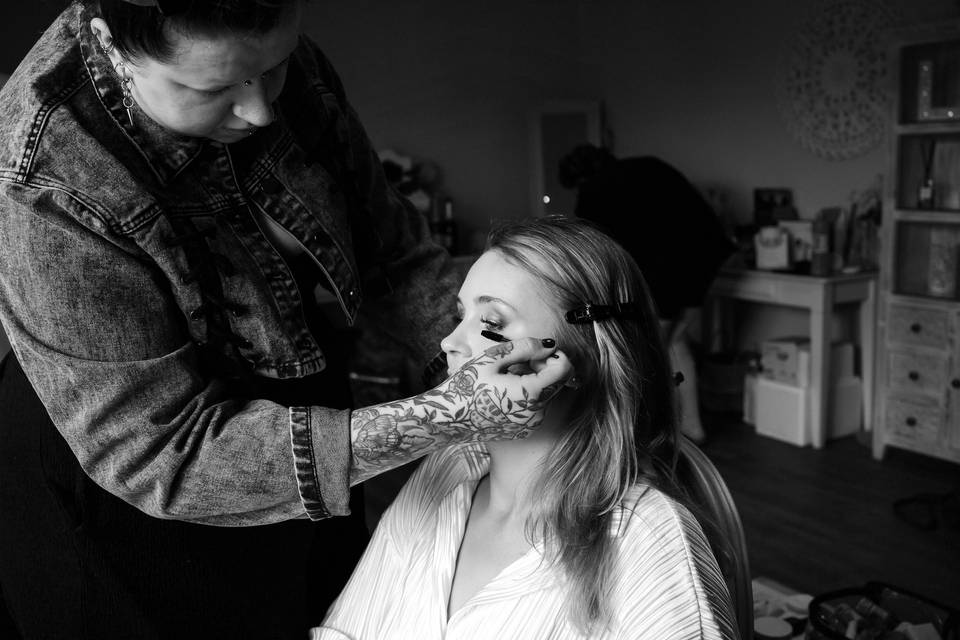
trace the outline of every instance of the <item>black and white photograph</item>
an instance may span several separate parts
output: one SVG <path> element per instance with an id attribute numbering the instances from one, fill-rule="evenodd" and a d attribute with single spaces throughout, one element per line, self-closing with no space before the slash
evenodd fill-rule
<path id="1" fill-rule="evenodd" d="M 33 0 L 7 3 L 0 40 L 0 640 L 960 640 L 960 0 L 808 0 L 647 2 L 622 0 L 414 0 Z"/>

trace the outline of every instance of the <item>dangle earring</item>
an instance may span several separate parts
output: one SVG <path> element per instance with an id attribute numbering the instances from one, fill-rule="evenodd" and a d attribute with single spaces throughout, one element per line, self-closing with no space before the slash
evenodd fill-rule
<path id="1" fill-rule="evenodd" d="M 127 113 L 130 124 L 134 125 L 132 110 L 135 103 L 130 86 L 132 83 L 132 78 L 127 75 L 125 66 L 123 61 L 118 61 L 115 65 L 115 69 L 120 79 L 122 91 L 122 103 Z"/>

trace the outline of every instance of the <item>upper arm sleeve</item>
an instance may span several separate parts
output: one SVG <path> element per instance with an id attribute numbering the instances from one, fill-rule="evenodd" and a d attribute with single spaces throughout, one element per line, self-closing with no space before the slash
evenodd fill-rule
<path id="1" fill-rule="evenodd" d="M 238 395 L 229 382 L 207 374 L 200 365 L 196 346 L 190 338 L 186 319 L 159 267 L 121 238 L 86 226 L 61 210 L 78 206 L 61 194 L 24 188 L 24 192 L 0 202 L 0 244 L 0 314 L 17 356 L 42 402 L 87 474 L 100 486 L 152 516 L 222 525 L 262 524 L 304 515 L 293 465 L 290 418 L 286 407 Z M 340 439 L 348 429 L 341 425 Z"/>

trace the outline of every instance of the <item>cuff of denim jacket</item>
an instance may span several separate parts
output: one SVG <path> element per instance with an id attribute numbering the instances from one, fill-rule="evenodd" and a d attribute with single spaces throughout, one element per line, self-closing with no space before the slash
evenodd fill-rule
<path id="1" fill-rule="evenodd" d="M 290 407 L 290 419 L 294 462 L 299 493 L 308 517 L 312 520 L 318 520 L 333 516 L 350 515 L 349 503 L 350 493 L 349 476 L 351 449 L 350 442 L 350 410 L 320 409 L 309 407 Z"/>

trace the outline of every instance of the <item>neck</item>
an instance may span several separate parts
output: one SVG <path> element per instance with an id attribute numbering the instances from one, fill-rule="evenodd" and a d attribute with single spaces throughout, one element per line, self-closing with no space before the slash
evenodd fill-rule
<path id="1" fill-rule="evenodd" d="M 560 423 L 556 420 L 547 420 L 533 433 L 527 439 L 491 442 L 486 443 L 490 456 L 489 474 L 486 480 L 484 507 L 490 514 L 506 518 L 517 517 L 525 519 L 538 502 L 538 498 L 532 492 L 542 473 L 542 464 L 563 433 L 561 428 L 565 423 Z"/>

